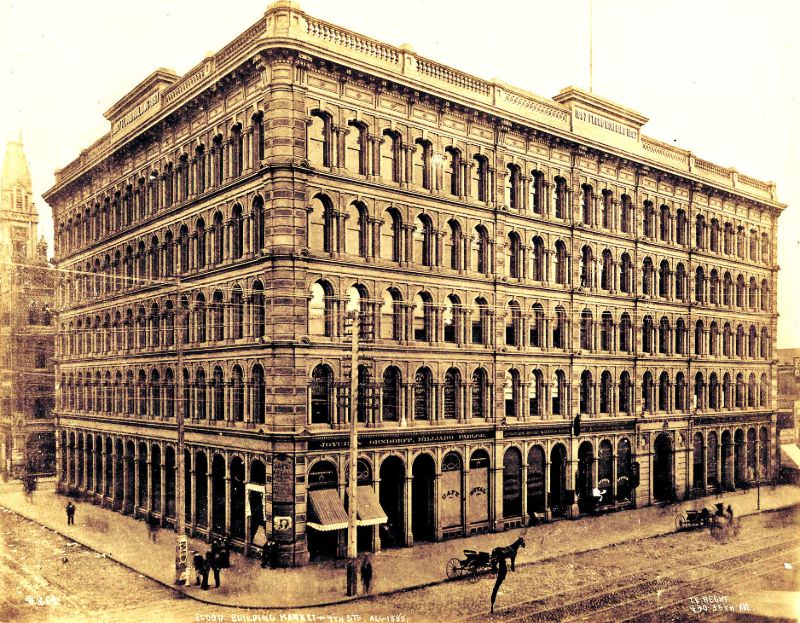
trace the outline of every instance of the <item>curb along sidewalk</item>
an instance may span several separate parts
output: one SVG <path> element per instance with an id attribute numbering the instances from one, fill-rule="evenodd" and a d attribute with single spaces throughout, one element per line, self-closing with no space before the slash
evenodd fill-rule
<path id="1" fill-rule="evenodd" d="M 37 491 L 32 504 L 27 501 L 21 491 L 13 492 L 4 487 L 0 492 L 0 506 L 42 525 L 151 579 L 183 596 L 211 605 L 264 609 L 295 609 L 326 606 L 360 599 L 346 596 L 344 561 L 317 563 L 294 569 L 261 569 L 258 560 L 231 552 L 231 568 L 221 571 L 221 588 L 204 591 L 194 586 L 193 568 L 189 574 L 192 585 L 182 590 L 174 586 L 175 532 L 159 529 L 157 542 L 149 541 L 146 523 L 89 503 L 72 500 L 76 506 L 75 525 L 67 526 L 65 508 L 68 499 L 51 491 Z M 684 509 L 713 505 L 718 500 L 732 505 L 737 517 L 756 513 L 756 491 L 752 489 L 692 500 L 664 507 L 650 507 L 575 520 L 565 520 L 530 528 L 527 535 L 528 547 L 520 552 L 519 566 L 546 559 L 598 549 L 624 541 L 649 538 L 675 531 L 674 515 Z M 444 568 L 448 559 L 462 556 L 462 549 L 488 550 L 511 543 L 523 530 L 515 530 L 455 539 L 439 543 L 423 543 L 410 548 L 391 549 L 373 555 L 375 579 L 372 597 L 425 587 L 446 581 Z M 775 510 L 800 503 L 800 487 L 787 486 L 761 488 L 761 511 Z M 189 538 L 189 549 L 205 553 L 210 547 L 205 541 Z"/>

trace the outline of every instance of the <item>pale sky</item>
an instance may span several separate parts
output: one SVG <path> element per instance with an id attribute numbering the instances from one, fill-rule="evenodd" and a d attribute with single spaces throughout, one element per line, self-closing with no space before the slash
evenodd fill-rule
<path id="1" fill-rule="evenodd" d="M 651 119 L 642 129 L 646 135 L 693 151 L 698 156 L 758 178 L 777 182 L 779 200 L 790 205 L 779 220 L 779 347 L 800 347 L 800 284 L 795 273 L 800 266 L 800 91 L 800 38 L 795 34 L 800 12 L 797 0 L 594 0 L 594 92 L 634 109 Z M 235 38 L 262 15 L 269 3 L 252 0 L 138 0 L 133 3 L 102 0 L 0 0 L 0 139 L 15 138 L 21 130 L 31 170 L 42 232 L 52 248 L 52 217 L 40 194 L 53 185 L 53 171 L 66 164 L 109 129 L 102 113 L 157 67 L 167 67 L 182 73 Z M 299 4 L 307 13 L 395 45 L 408 43 L 420 54 L 483 78 L 495 78 L 550 98 L 568 84 L 588 88 L 588 0 L 404 0 L 304 0 Z"/>

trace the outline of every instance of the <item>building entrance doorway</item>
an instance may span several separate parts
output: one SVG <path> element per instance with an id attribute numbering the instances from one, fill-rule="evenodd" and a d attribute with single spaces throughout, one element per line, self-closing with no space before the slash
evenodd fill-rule
<path id="1" fill-rule="evenodd" d="M 673 459 L 671 438 L 666 434 L 661 433 L 656 439 L 654 444 L 653 467 L 653 498 L 658 502 L 671 500 L 673 496 L 672 463 Z"/>
<path id="2" fill-rule="evenodd" d="M 427 453 L 417 457 L 413 464 L 412 471 L 412 533 L 415 541 L 434 541 L 435 528 L 434 519 L 434 488 L 435 466 L 432 458 Z"/>
<path id="3" fill-rule="evenodd" d="M 550 464 L 550 479 L 549 483 L 550 491 L 549 501 L 553 517 L 562 517 L 566 514 L 567 510 L 565 503 L 567 454 L 566 449 L 562 444 L 557 444 L 551 449 Z"/>
<path id="4" fill-rule="evenodd" d="M 405 529 L 403 517 L 405 502 L 405 467 L 401 459 L 395 456 L 389 456 L 382 462 L 379 474 L 380 478 L 379 499 L 380 504 L 387 516 L 387 523 L 380 528 L 381 548 L 400 546 L 404 544 L 404 533 Z"/>

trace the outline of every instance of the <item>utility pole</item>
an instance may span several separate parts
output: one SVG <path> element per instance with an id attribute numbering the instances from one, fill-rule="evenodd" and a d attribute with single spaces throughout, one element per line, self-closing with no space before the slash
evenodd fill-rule
<path id="1" fill-rule="evenodd" d="M 348 495 L 347 572 L 347 596 L 355 596 L 358 591 L 357 530 L 357 422 L 358 412 L 357 408 L 358 390 L 358 355 L 360 326 L 358 309 L 347 313 L 352 318 L 351 333 L 351 364 L 349 413 L 350 421 Z"/>
<path id="2" fill-rule="evenodd" d="M 176 508 L 175 512 L 177 540 L 176 549 L 176 585 L 185 585 L 187 581 L 188 543 L 185 533 L 185 500 L 184 425 L 185 410 L 184 391 L 184 358 L 183 327 L 188 325 L 186 314 L 189 310 L 184 310 L 181 304 L 181 281 L 179 277 L 176 282 L 176 307 L 178 319 L 176 330 L 176 354 L 177 358 L 176 383 L 176 396 L 177 400 L 176 419 L 177 439 L 176 462 L 176 481 L 175 485 L 176 499 Z"/>

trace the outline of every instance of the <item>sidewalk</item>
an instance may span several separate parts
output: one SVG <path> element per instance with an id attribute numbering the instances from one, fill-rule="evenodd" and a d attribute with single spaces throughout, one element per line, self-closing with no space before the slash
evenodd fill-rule
<path id="1" fill-rule="evenodd" d="M 169 587 L 174 584 L 175 533 L 165 530 L 159 531 L 157 544 L 149 540 L 145 523 L 88 503 L 76 502 L 75 526 L 67 526 L 65 508 L 67 499 L 47 490 L 38 490 L 31 505 L 21 492 L 0 489 L 0 506 L 18 513 Z M 662 508 L 651 507 L 570 521 L 566 520 L 531 528 L 526 533 L 527 548 L 520 551 L 518 564 L 528 564 L 538 560 L 605 547 L 623 541 L 647 538 L 674 531 L 674 516 L 680 509 L 711 506 L 716 500 L 731 504 L 737 517 L 756 512 L 756 490 L 750 490 L 690 501 Z M 345 595 L 345 571 L 342 561 L 315 564 L 293 569 L 261 569 L 258 560 L 231 553 L 231 568 L 221 572 L 221 588 L 204 591 L 192 585 L 185 590 L 186 596 L 212 604 L 268 609 L 318 606 L 349 600 Z M 395 592 L 445 581 L 445 565 L 448 559 L 462 556 L 462 549 L 488 550 L 511 543 L 523 530 L 516 530 L 388 550 L 372 555 L 376 579 L 373 594 Z M 800 488 L 793 486 L 761 488 L 761 510 L 770 510 L 800 504 Z M 210 546 L 201 540 L 189 539 L 189 550 L 206 551 Z"/>

